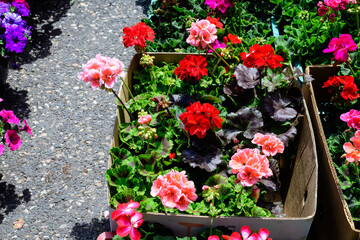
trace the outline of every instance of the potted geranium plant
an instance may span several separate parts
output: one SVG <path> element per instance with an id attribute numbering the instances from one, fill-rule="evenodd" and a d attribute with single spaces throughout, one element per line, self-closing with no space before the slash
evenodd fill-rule
<path id="1" fill-rule="evenodd" d="M 359 216 L 360 212 L 359 171 L 357 152 L 359 147 L 357 143 L 358 135 L 358 127 L 357 122 L 359 106 L 359 77 L 357 45 L 350 34 L 343 34 L 330 40 L 328 47 L 322 51 L 326 54 L 333 53 L 333 66 L 327 65 L 309 66 L 306 71 L 316 79 L 305 89 L 304 94 L 308 103 L 317 141 L 319 154 L 319 170 L 321 177 L 319 181 L 319 203 L 321 211 L 318 216 L 316 232 L 324 237 L 339 237 L 343 239 L 358 239 L 360 232 L 360 221 Z M 324 235 L 324 229 L 331 229 Z M 332 201 L 325 201 L 331 197 Z"/>
<path id="2" fill-rule="evenodd" d="M 9 1 L 0 1 L 1 26 L 0 27 L 1 36 L 0 49 L 0 85 L 5 83 L 7 77 L 9 60 L 14 60 L 16 55 L 23 52 L 26 48 L 30 39 L 31 33 L 31 27 L 27 25 L 26 19 L 30 13 L 29 6 L 27 2 L 23 0 L 11 0 Z"/>
<path id="3" fill-rule="evenodd" d="M 204 222 L 210 227 L 221 225 L 241 227 L 245 221 L 257 228 L 259 224 L 266 224 L 274 230 L 279 230 L 283 216 L 298 217 L 298 221 L 287 221 L 288 227 L 274 237 L 283 240 L 289 230 L 296 239 L 307 235 L 315 209 L 316 179 L 317 172 L 315 151 L 311 128 L 304 113 L 301 91 L 297 85 L 297 78 L 304 75 L 286 63 L 281 56 L 276 54 L 271 45 L 254 45 L 246 52 L 237 36 L 231 36 L 225 48 L 214 49 L 211 45 L 217 38 L 216 25 L 205 19 L 194 22 L 189 30 L 189 36 L 186 41 L 200 51 L 212 49 L 212 56 L 205 54 L 148 55 L 143 52 L 146 45 L 146 40 L 153 41 L 154 33 L 144 22 L 123 30 L 125 47 L 134 46 L 138 52 L 130 65 L 127 77 L 123 80 L 123 66 L 119 60 L 98 56 L 87 63 L 79 77 L 94 88 L 102 88 L 114 93 L 121 104 L 114 137 L 115 148 L 111 149 L 111 163 L 106 175 L 109 185 L 110 205 L 118 210 L 125 204 L 132 204 L 142 212 L 145 220 L 154 221 L 161 219 L 169 224 L 176 218 L 181 221 L 191 235 L 191 227 L 205 228 Z M 112 88 L 119 76 L 125 86 L 118 96 Z M 111 217 L 121 225 L 126 224 L 115 210 Z M 276 221 L 266 219 L 234 218 L 235 216 L 258 217 L 275 217 Z M 137 226 L 141 216 L 138 215 L 130 225 Z M 309 171 L 299 176 L 302 166 L 307 166 Z M 189 222 L 186 215 L 177 215 L 186 212 L 195 223 Z M 309 135 L 296 138 L 298 131 Z M 194 217 L 190 215 L 204 215 L 209 217 Z M 290 142 L 299 142 L 299 148 Z M 187 235 L 186 231 L 180 229 L 182 235 Z M 302 207 L 298 206 L 297 201 L 301 201 Z M 303 123 L 299 131 L 297 125 Z M 148 212 L 159 213 L 154 215 Z"/>

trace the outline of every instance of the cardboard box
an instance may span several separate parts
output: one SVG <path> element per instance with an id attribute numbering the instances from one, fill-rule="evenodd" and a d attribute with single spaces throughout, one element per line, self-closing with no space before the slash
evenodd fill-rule
<path id="1" fill-rule="evenodd" d="M 219 217 L 214 219 L 214 227 L 219 226 L 227 226 L 230 230 L 239 231 L 243 225 L 248 225 L 253 231 L 257 231 L 261 228 L 267 228 L 270 232 L 270 237 L 279 240 L 299 239 L 303 240 L 307 238 L 316 210 L 317 194 L 317 182 L 318 170 L 314 136 L 307 108 L 304 101 L 305 114 L 298 129 L 299 133 L 297 155 L 295 161 L 291 164 L 293 173 L 291 177 L 288 181 L 289 186 L 284 204 L 284 210 L 287 217 L 281 218 L 229 217 Z M 143 213 L 144 220 L 161 223 L 172 230 L 179 236 L 190 236 L 195 235 L 205 228 L 210 226 L 210 216 L 196 216 L 181 214 L 176 215 L 172 214 L 150 213 Z M 155 62 L 163 61 L 170 62 L 178 62 L 184 58 L 187 54 L 179 53 L 150 53 L 155 57 Z M 114 137 L 111 144 L 111 147 L 119 146 L 118 131 L 119 123 L 129 120 L 127 114 L 118 110 L 114 131 Z M 127 83 L 131 83 L 132 74 L 138 67 L 138 62 L 141 56 L 137 53 L 133 58 L 129 67 L 126 78 Z M 125 88 L 120 88 L 120 94 L 123 99 L 128 100 L 129 96 Z M 111 231 L 116 231 L 116 222 L 110 219 Z M 112 160 L 110 156 L 110 168 Z M 114 210 L 110 208 L 110 214 Z"/>
<path id="2" fill-rule="evenodd" d="M 303 94 L 307 103 L 312 123 L 314 127 L 314 131 L 319 164 L 319 181 L 318 204 L 317 213 L 314 220 L 314 231 L 317 239 L 330 239 L 353 240 L 360 239 L 360 230 L 355 228 L 348 206 L 343 196 L 335 168 L 327 145 L 325 136 L 318 110 L 317 103 L 324 102 L 329 102 L 330 96 L 327 90 L 322 88 L 323 84 L 331 76 L 337 75 L 340 68 L 329 65 L 320 65 L 316 66 L 307 66 L 306 73 L 311 75 L 315 80 L 309 85 L 303 87 Z"/>

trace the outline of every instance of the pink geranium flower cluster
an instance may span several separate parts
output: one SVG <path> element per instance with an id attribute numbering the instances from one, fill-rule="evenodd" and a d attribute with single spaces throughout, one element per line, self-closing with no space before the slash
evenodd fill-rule
<path id="1" fill-rule="evenodd" d="M 119 59 L 101 56 L 100 54 L 97 54 L 96 57 L 88 61 L 83 67 L 83 72 L 78 74 L 79 79 L 85 82 L 90 82 L 90 84 L 93 89 L 102 88 L 112 89 L 114 85 L 117 81 L 119 77 L 123 78 L 125 75 L 124 69 L 124 65 Z"/>
<path id="2" fill-rule="evenodd" d="M 359 130 L 355 132 L 355 136 L 350 139 L 351 142 L 346 142 L 343 146 L 343 148 L 346 153 L 345 156 L 347 161 L 346 165 L 347 164 L 351 162 L 355 162 L 356 165 L 358 165 L 360 160 L 360 130 Z"/>
<path id="3" fill-rule="evenodd" d="M 26 120 L 23 120 L 24 127 L 19 127 L 20 120 L 16 117 L 13 111 L 9 111 L 4 109 L 0 111 L 0 120 L 1 118 L 0 125 L 0 155 L 2 155 L 5 149 L 5 144 L 9 147 L 11 151 L 14 151 L 18 149 L 22 144 L 21 140 L 18 134 L 19 132 L 23 131 L 29 133 L 32 137 L 33 135 L 31 129 L 28 125 Z M 12 124 L 16 126 L 14 128 Z M 5 134 L 2 135 L 3 131 Z M 1 103 L 2 99 L 0 99 Z"/>
<path id="4" fill-rule="evenodd" d="M 242 186 L 252 186 L 257 183 L 260 179 L 264 177 L 268 177 L 273 175 L 272 171 L 269 166 L 269 162 L 265 155 L 262 155 L 258 149 L 252 149 L 246 148 L 244 149 L 238 149 L 237 152 L 231 158 L 229 165 L 233 174 L 237 174 L 237 177 L 240 182 Z"/>
<path id="5" fill-rule="evenodd" d="M 345 10 L 347 5 L 348 5 L 350 1 L 348 0 L 324 0 L 324 4 L 329 7 L 333 9 L 334 11 Z M 318 5 L 320 3 L 319 1 Z M 352 2 L 354 2 L 353 0 Z M 356 4 L 356 1 L 355 2 Z"/>
<path id="6" fill-rule="evenodd" d="M 354 51 L 357 49 L 357 45 L 353 40 L 350 34 L 343 34 L 338 37 L 340 38 L 333 38 L 330 42 L 328 46 L 329 47 L 322 51 L 325 53 L 328 53 L 333 52 L 334 57 L 335 58 L 331 59 L 336 61 L 334 65 L 336 65 L 345 62 L 349 63 L 349 56 L 348 51 Z"/>
<path id="7" fill-rule="evenodd" d="M 230 0 L 206 0 L 205 3 L 207 5 L 212 9 L 216 9 L 222 13 L 225 13 L 228 7 L 234 7 L 234 3 Z"/>
<path id="8" fill-rule="evenodd" d="M 185 171 L 179 172 L 175 170 L 171 170 L 169 173 L 163 176 L 161 175 L 157 177 L 152 186 L 150 194 L 154 197 L 159 196 L 163 205 L 169 208 L 176 208 L 182 211 L 186 210 L 189 204 L 197 199 L 197 196 L 195 192 L 194 182 L 188 180 L 185 174 Z"/>
<path id="9" fill-rule="evenodd" d="M 150 123 L 152 119 L 151 115 L 147 114 L 147 115 L 140 116 L 138 120 L 138 123 L 142 125 L 144 124 L 148 124 Z"/>
<path id="10" fill-rule="evenodd" d="M 251 230 L 249 226 L 244 226 L 240 229 L 240 233 L 238 232 L 233 232 L 230 236 L 224 235 L 222 235 L 222 238 L 226 240 L 273 240 L 270 238 L 268 238 L 269 234 L 269 232 L 267 229 L 263 228 L 260 229 L 258 233 L 252 233 L 251 235 Z M 214 235 L 208 237 L 208 240 L 220 240 L 218 236 Z"/>
<path id="11" fill-rule="evenodd" d="M 129 235 L 130 239 L 133 240 L 138 240 L 142 237 L 140 233 L 137 229 L 143 224 L 142 214 L 134 210 L 140 206 L 139 202 L 134 202 L 131 199 L 128 203 L 118 204 L 117 209 L 111 214 L 111 218 L 117 222 L 118 227 L 116 231 L 117 235 L 121 237 L 125 237 Z"/>
<path id="12" fill-rule="evenodd" d="M 253 140 L 252 139 L 252 143 L 256 144 L 262 147 L 262 153 L 266 155 L 267 156 L 274 156 L 278 153 L 283 153 L 284 151 L 284 145 L 281 141 L 280 139 L 273 135 L 268 135 L 270 134 L 265 135 L 260 133 L 256 133 Z"/>
<path id="13" fill-rule="evenodd" d="M 186 41 L 191 45 L 197 47 L 202 47 L 203 49 L 209 44 L 210 44 L 214 43 L 217 38 L 216 34 L 217 30 L 215 24 L 210 23 L 210 21 L 206 20 L 198 20 L 194 23 L 192 23 L 191 27 L 189 30 L 190 34 Z"/>
<path id="14" fill-rule="evenodd" d="M 358 111 L 353 109 L 348 112 L 341 115 L 340 118 L 342 121 L 346 122 L 349 127 L 354 128 L 358 130 L 360 129 L 360 111 Z"/>

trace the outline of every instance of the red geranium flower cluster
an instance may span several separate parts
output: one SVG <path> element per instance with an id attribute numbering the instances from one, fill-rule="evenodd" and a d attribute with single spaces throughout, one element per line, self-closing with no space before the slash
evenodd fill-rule
<path id="1" fill-rule="evenodd" d="M 126 48 L 132 46 L 138 47 L 144 50 L 146 46 L 146 40 L 153 42 L 155 35 L 154 31 L 148 26 L 145 23 L 141 22 L 139 23 L 138 23 L 134 26 L 129 27 L 125 27 L 123 30 L 123 34 L 126 34 L 123 38 L 123 43 Z"/>
<path id="2" fill-rule="evenodd" d="M 211 23 L 213 24 L 218 28 L 223 30 L 224 28 L 223 29 L 223 25 L 219 20 L 219 18 L 213 18 L 209 16 L 205 19 L 207 20 Z"/>
<path id="3" fill-rule="evenodd" d="M 242 41 L 241 40 L 239 37 L 230 33 L 229 33 L 227 37 L 225 35 L 223 38 L 224 43 L 228 43 L 229 40 L 231 44 L 241 44 Z"/>
<path id="4" fill-rule="evenodd" d="M 282 57 L 274 54 L 274 50 L 271 45 L 265 45 L 261 46 L 257 44 L 256 44 L 249 48 L 249 53 L 243 52 L 240 55 L 244 65 L 249 68 L 255 68 L 259 69 L 264 68 L 267 66 L 271 69 L 274 69 L 282 66 L 281 61 L 284 61 Z"/>
<path id="5" fill-rule="evenodd" d="M 187 130 L 191 135 L 195 135 L 199 138 L 205 138 L 207 130 L 211 128 L 215 132 L 215 126 L 220 129 L 222 125 L 222 120 L 219 116 L 219 111 L 215 107 L 208 103 L 204 103 L 202 106 L 200 102 L 195 102 L 186 108 L 186 112 L 182 113 L 179 118 L 185 125 L 185 130 Z"/>
<path id="6" fill-rule="evenodd" d="M 206 69 L 207 63 L 205 57 L 201 56 L 191 55 L 187 55 L 184 59 L 179 62 L 179 67 L 176 68 L 174 72 L 176 76 L 182 80 L 182 81 L 187 80 L 189 83 L 194 84 L 198 82 L 201 78 L 203 76 L 209 75 L 208 74 L 208 70 Z"/>
<path id="7" fill-rule="evenodd" d="M 335 95 L 340 92 L 340 94 L 343 99 L 353 101 L 359 97 L 359 93 L 356 91 L 360 91 L 359 90 L 354 82 L 354 78 L 351 76 L 332 76 L 334 77 L 329 77 L 329 79 L 324 83 L 323 88 L 329 88 L 329 92 L 334 95 Z"/>

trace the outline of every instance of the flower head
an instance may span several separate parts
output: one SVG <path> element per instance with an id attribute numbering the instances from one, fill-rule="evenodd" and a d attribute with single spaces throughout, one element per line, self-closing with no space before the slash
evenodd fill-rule
<path id="1" fill-rule="evenodd" d="M 267 156 L 274 156 L 278 153 L 283 153 L 284 149 L 284 145 L 281 141 L 280 139 L 273 135 L 264 135 L 260 133 L 256 133 L 253 140 L 252 139 L 252 143 L 262 146 L 262 152 Z"/>
<path id="2" fill-rule="evenodd" d="M 274 50 L 271 45 L 265 45 L 261 46 L 257 44 L 256 44 L 249 48 L 249 53 L 243 52 L 239 55 L 243 61 L 243 65 L 244 65 L 249 68 L 255 68 L 259 69 L 263 68 L 267 66 L 271 69 L 274 69 L 282 66 L 281 61 L 283 61 L 282 57 L 278 55 L 275 55 Z"/>
<path id="3" fill-rule="evenodd" d="M 233 174 L 237 174 L 237 178 L 241 181 L 239 182 L 244 186 L 251 186 L 255 184 L 263 177 L 268 177 L 273 175 L 272 171 L 269 166 L 269 162 L 265 155 L 261 155 L 258 149 L 251 149 L 247 148 L 245 149 L 238 149 L 237 152 L 231 158 L 229 165 Z"/>
<path id="4" fill-rule="evenodd" d="M 3 109 L 3 110 L 0 111 L 0 115 L 2 118 L 2 122 L 5 123 L 12 123 L 16 125 L 20 124 L 19 123 L 19 119 L 14 115 L 13 111 L 9 110 L 9 111 Z"/>
<path id="5" fill-rule="evenodd" d="M 210 23 L 210 21 L 206 20 L 197 20 L 196 22 L 191 24 L 191 28 L 189 30 L 190 34 L 186 41 L 191 45 L 197 47 L 202 47 L 203 49 L 209 44 L 214 43 L 217 38 L 216 34 L 217 32 L 215 24 Z"/>
<path id="6" fill-rule="evenodd" d="M 209 6 L 209 8 L 218 10 L 219 11 L 222 13 L 225 13 L 227 9 L 227 8 L 235 6 L 234 5 L 234 3 L 230 0 L 206 0 L 205 3 L 205 4 Z"/>
<path id="7" fill-rule="evenodd" d="M 185 174 L 185 171 L 179 172 L 175 170 L 171 170 L 170 172 L 163 176 L 163 175 L 158 176 L 154 182 L 150 192 L 151 196 L 156 197 L 154 196 L 159 196 L 163 205 L 169 208 L 176 208 L 182 211 L 186 210 L 189 204 L 197 199 L 197 196 L 195 192 L 194 182 L 188 180 Z"/>
<path id="8" fill-rule="evenodd" d="M 128 203 L 118 204 L 117 209 L 111 214 L 111 218 L 116 221 L 117 220 L 123 215 L 127 215 L 131 216 L 135 215 L 136 211 L 134 210 L 140 206 L 140 203 L 138 202 L 133 202 L 132 198 Z"/>
<path id="9" fill-rule="evenodd" d="M 103 87 L 108 89 L 112 89 L 114 85 L 118 80 L 119 77 L 125 77 L 124 65 L 119 59 L 101 56 L 100 54 L 97 54 L 95 58 L 89 60 L 83 67 L 83 72 L 78 74 L 79 79 L 85 82 L 90 82 L 91 87 L 94 89 L 98 89 L 99 87 Z"/>
<path id="10" fill-rule="evenodd" d="M 27 37 L 25 35 L 26 29 L 19 25 L 20 26 L 14 25 L 10 25 L 6 28 L 5 35 L 6 43 L 5 47 L 8 51 L 13 52 L 19 53 L 23 52 L 28 41 Z"/>
<path id="11" fill-rule="evenodd" d="M 13 7 L 15 7 L 16 12 L 22 16 L 26 17 L 29 16 L 30 12 L 28 4 L 24 2 L 22 3 L 13 1 L 12 4 Z"/>
<path id="12" fill-rule="evenodd" d="M 233 232 L 230 236 L 222 235 L 222 237 L 226 240 L 258 240 L 258 235 L 255 233 L 251 234 L 251 230 L 249 226 L 244 226 L 240 229 L 240 233 L 238 232 Z"/>
<path id="13" fill-rule="evenodd" d="M 126 34 L 123 38 L 123 43 L 126 48 L 132 46 L 134 46 L 144 50 L 146 46 L 146 40 L 153 42 L 155 35 L 154 31 L 149 26 L 142 22 L 141 22 L 139 23 L 138 23 L 134 26 L 129 27 L 125 27 L 123 30 L 123 34 Z"/>
<path id="14" fill-rule="evenodd" d="M 232 45 L 233 44 L 241 44 L 242 41 L 239 39 L 239 37 L 230 33 L 229 33 L 227 37 L 228 37 L 228 38 Z"/>
<path id="15" fill-rule="evenodd" d="M 135 212 L 135 214 L 129 217 L 130 216 L 124 215 L 120 216 L 117 221 L 118 227 L 116 231 L 117 235 L 121 237 L 125 237 L 129 235 L 130 239 L 133 240 L 140 240 L 141 236 L 140 232 L 136 229 L 138 228 L 142 225 L 143 221 L 142 217 L 143 217 L 141 213 Z"/>
<path id="16" fill-rule="evenodd" d="M 7 130 L 5 134 L 5 141 L 8 145 L 9 146 L 11 151 L 15 151 L 16 150 L 20 147 L 22 143 L 20 138 L 16 132 L 15 130 Z"/>
<path id="17" fill-rule="evenodd" d="M 185 125 L 185 130 L 187 130 L 191 135 L 195 135 L 199 138 L 205 138 L 207 130 L 211 128 L 214 132 L 215 126 L 220 129 L 222 125 L 222 120 L 219 116 L 219 111 L 214 107 L 211 104 L 205 103 L 202 106 L 200 102 L 195 102 L 186 108 L 186 112 L 182 113 L 179 118 Z"/>
<path id="18" fill-rule="evenodd" d="M 152 119 L 151 115 L 147 114 L 147 115 L 140 116 L 138 120 L 138 123 L 142 125 L 143 124 L 148 124 L 150 123 Z"/>
<path id="19" fill-rule="evenodd" d="M 349 140 L 353 142 L 346 142 L 343 146 L 343 148 L 346 154 L 346 159 L 348 162 L 355 162 L 358 166 L 360 159 L 360 130 L 359 130 L 355 132 L 355 136 Z"/>
<path id="20" fill-rule="evenodd" d="M 354 128 L 358 130 L 360 129 L 360 112 L 356 110 L 353 109 L 348 112 L 341 115 L 340 118 L 342 121 L 346 122 L 348 126 Z"/>
<path id="21" fill-rule="evenodd" d="M 19 130 L 22 131 L 24 131 L 28 133 L 32 136 L 33 136 L 31 128 L 29 127 L 26 120 L 23 120 L 23 122 L 25 126 L 20 128 Z"/>
<path id="22" fill-rule="evenodd" d="M 179 67 L 176 68 L 174 72 L 175 74 L 179 78 L 183 81 L 187 81 L 192 84 L 196 83 L 200 80 L 202 76 L 204 76 L 208 75 L 208 70 L 206 69 L 207 63 L 205 57 L 201 56 L 191 55 L 187 55 L 186 57 L 179 62 Z"/>
<path id="23" fill-rule="evenodd" d="M 9 4 L 4 2 L 0 2 L 0 14 L 2 14 L 10 12 L 9 5 Z"/>
<path id="24" fill-rule="evenodd" d="M 349 61 L 349 56 L 348 51 L 354 51 L 357 49 L 357 45 L 353 40 L 350 34 L 343 34 L 338 37 L 340 38 L 334 38 L 330 41 L 327 49 L 323 50 L 324 53 L 328 53 L 333 52 L 333 56 L 334 56 L 333 60 L 335 60 L 340 63 Z"/>
<path id="25" fill-rule="evenodd" d="M 226 46 L 226 44 L 224 43 L 219 43 L 218 39 L 217 41 L 216 39 L 215 42 L 211 44 L 209 45 L 211 45 L 213 49 L 221 48 L 225 48 Z M 211 49 L 209 49 L 208 52 L 211 53 L 214 51 Z"/>
<path id="26" fill-rule="evenodd" d="M 209 16 L 205 19 L 207 20 L 211 23 L 215 25 L 217 28 L 222 29 L 223 29 L 223 25 L 219 20 L 219 18 L 213 18 Z"/>

